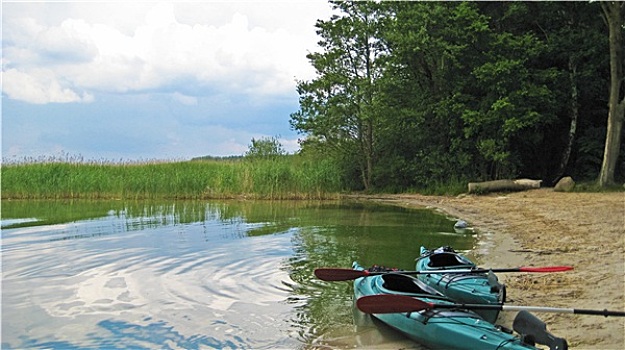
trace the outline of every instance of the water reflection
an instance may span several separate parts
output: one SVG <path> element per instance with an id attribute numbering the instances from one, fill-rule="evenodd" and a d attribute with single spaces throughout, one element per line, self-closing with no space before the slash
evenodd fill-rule
<path id="1" fill-rule="evenodd" d="M 313 269 L 320 266 L 350 266 L 355 259 L 365 265 L 377 264 L 412 269 L 419 246 L 452 245 L 459 249 L 470 249 L 473 243 L 471 236 L 453 234 L 453 221 L 429 211 L 349 203 L 270 202 L 127 202 L 115 201 L 79 202 L 3 202 L 2 219 L 3 302 L 2 307 L 2 348 L 227 348 L 304 348 L 324 346 L 335 348 L 365 347 L 405 341 L 353 309 L 351 282 L 328 283 L 314 279 Z"/>

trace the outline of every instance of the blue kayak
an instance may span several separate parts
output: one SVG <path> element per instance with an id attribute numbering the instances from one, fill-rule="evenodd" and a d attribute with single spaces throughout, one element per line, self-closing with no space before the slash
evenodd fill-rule
<path id="1" fill-rule="evenodd" d="M 430 250 L 422 246 L 420 250 L 420 255 L 416 263 L 416 270 L 421 272 L 434 271 L 438 273 L 424 274 L 419 274 L 417 278 L 426 284 L 458 303 L 500 305 L 504 303 L 506 295 L 505 286 L 501 284 L 493 273 L 439 273 L 445 270 L 468 270 L 478 268 L 474 263 L 448 246 Z M 476 310 L 482 317 L 489 322 L 495 323 L 499 314 L 499 310 Z"/>
<path id="2" fill-rule="evenodd" d="M 432 349 L 479 349 L 483 350 L 524 349 L 538 349 L 532 345 L 525 343 L 512 333 L 489 322 L 473 311 L 461 309 L 441 309 L 433 308 L 414 312 L 373 314 L 376 318 L 404 334 L 413 340 Z M 400 295 L 416 297 L 425 302 L 437 304 L 453 304 L 453 301 L 414 277 L 396 272 L 357 278 L 354 282 L 354 290 L 356 298 L 373 295 Z M 352 267 L 356 270 L 366 270 L 355 261 Z"/>

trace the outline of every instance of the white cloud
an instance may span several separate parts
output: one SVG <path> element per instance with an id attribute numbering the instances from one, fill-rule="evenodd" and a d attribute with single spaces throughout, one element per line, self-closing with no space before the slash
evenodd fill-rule
<path id="1" fill-rule="evenodd" d="M 206 155 L 242 155 L 247 149 L 251 138 L 282 136 L 280 141 L 289 152 L 297 150 L 296 136 L 289 127 L 288 118 L 298 107 L 294 79 L 310 79 L 315 72 L 305 56 L 309 51 L 317 51 L 314 21 L 331 16 L 330 5 L 324 0 L 203 1 L 158 3 L 148 1 L 112 2 L 78 1 L 2 2 L 2 157 L 39 157 L 55 151 L 81 155 L 88 159 L 175 159 Z"/>
<path id="2" fill-rule="evenodd" d="M 44 69 L 36 69 L 27 73 L 19 71 L 15 69 L 10 69 L 3 72 L 3 91 L 10 98 L 25 101 L 36 104 L 53 103 L 86 102 L 91 102 L 93 98 L 92 94 L 84 93 L 81 95 L 69 88 L 62 86 L 51 71 Z"/>
<path id="3" fill-rule="evenodd" d="M 5 8 L 5 18 L 12 18 L 4 23 L 5 43 L 3 62 L 3 91 L 9 98 L 34 103 L 63 102 L 89 102 L 100 92 L 123 93 L 127 92 L 140 93 L 155 91 L 178 93 L 173 97 L 183 103 L 192 103 L 194 98 L 216 92 L 255 95 L 276 95 L 293 94 L 296 79 L 310 78 L 314 72 L 304 55 L 314 49 L 316 39 L 313 26 L 317 15 L 306 10 L 312 4 L 304 4 L 299 12 L 298 5 L 283 3 L 278 6 L 255 4 L 247 15 L 244 8 L 226 3 L 149 4 L 139 5 L 116 3 L 114 8 L 109 4 L 69 4 L 67 19 L 59 13 L 65 6 L 53 6 L 50 15 L 57 22 L 44 18 L 45 11 L 15 11 L 15 16 L 10 15 L 17 4 Z M 133 28 L 126 15 L 116 22 L 114 18 L 116 11 L 122 15 L 126 9 L 134 13 L 145 11 Z M 230 17 L 216 21 L 215 15 L 229 13 Z M 94 13 L 101 8 L 106 17 L 95 17 Z M 273 17 L 267 17 L 273 8 Z M 30 9 L 37 4 L 29 4 Z"/>
<path id="4" fill-rule="evenodd" d="M 32 46 L 34 51 L 38 51 L 42 58 L 44 64 L 47 61 L 57 61 L 61 64 L 70 64 L 91 61 L 97 54 L 97 48 L 91 37 L 91 26 L 82 20 L 66 19 L 59 27 L 53 27 L 38 32 L 34 39 Z"/>

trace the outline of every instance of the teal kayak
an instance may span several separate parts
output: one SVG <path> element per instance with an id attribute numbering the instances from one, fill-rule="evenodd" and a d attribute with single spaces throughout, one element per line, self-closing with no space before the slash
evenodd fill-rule
<path id="1" fill-rule="evenodd" d="M 458 303 L 500 305 L 505 302 L 506 293 L 505 286 L 499 282 L 495 274 L 491 273 L 453 273 L 447 274 L 441 273 L 419 274 L 417 278 L 426 284 Z M 451 247 L 445 247 L 429 250 L 422 246 L 420 250 L 420 255 L 416 263 L 416 270 L 422 272 L 447 270 L 466 270 L 478 268 L 472 261 L 454 251 Z M 499 314 L 499 310 L 477 310 L 480 315 L 489 322 L 495 323 Z"/>
<path id="2" fill-rule="evenodd" d="M 373 316 L 417 342 L 431 349 L 471 349 L 492 350 L 515 349 L 538 349 L 532 345 L 526 343 L 512 333 L 485 320 L 479 315 L 473 311 L 461 309 L 433 309 L 404 313 L 395 313 L 373 314 Z M 366 296 L 375 295 L 404 295 L 416 297 L 425 302 L 437 304 L 453 304 L 453 301 L 414 277 L 395 272 L 358 278 L 354 281 L 354 290 L 356 299 Z M 366 270 L 355 261 L 352 269 L 363 271 Z"/>

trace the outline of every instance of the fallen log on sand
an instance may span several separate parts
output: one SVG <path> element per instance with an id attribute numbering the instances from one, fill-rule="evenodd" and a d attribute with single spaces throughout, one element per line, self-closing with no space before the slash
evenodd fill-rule
<path id="1" fill-rule="evenodd" d="M 540 188 L 541 180 L 521 179 L 513 180 L 507 179 L 502 180 L 498 180 L 482 182 L 473 182 L 468 184 L 468 193 L 485 193 L 490 192 L 513 191 L 522 191 L 532 189 Z"/>

